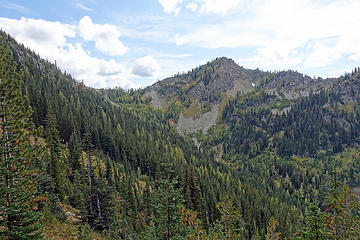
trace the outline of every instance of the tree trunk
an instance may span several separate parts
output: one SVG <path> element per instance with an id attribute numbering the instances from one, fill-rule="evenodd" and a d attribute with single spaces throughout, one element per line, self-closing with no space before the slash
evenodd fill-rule
<path id="1" fill-rule="evenodd" d="M 98 214 L 98 218 L 102 218 L 101 210 L 99 197 L 99 193 L 98 190 L 96 195 L 97 197 L 97 204 Z"/>

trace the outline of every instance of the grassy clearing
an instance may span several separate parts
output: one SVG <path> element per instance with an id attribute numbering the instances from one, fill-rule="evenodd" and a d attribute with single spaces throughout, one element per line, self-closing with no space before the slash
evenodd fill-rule
<path id="1" fill-rule="evenodd" d="M 187 118 L 192 118 L 190 117 L 194 118 L 198 115 L 197 114 L 201 112 L 201 109 L 198 103 L 196 102 L 192 104 L 191 104 L 189 108 L 185 109 L 183 112 L 184 117 Z"/>

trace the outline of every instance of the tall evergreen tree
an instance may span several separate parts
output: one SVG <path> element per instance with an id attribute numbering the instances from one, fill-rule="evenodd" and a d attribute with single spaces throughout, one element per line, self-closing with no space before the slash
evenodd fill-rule
<path id="1" fill-rule="evenodd" d="M 37 131 L 32 130 L 33 126 L 30 120 L 32 111 L 28 104 L 27 100 L 22 94 L 21 90 L 22 78 L 22 74 L 17 72 L 15 64 L 11 62 L 11 52 L 5 47 L 0 45 L 0 139 L 1 139 L 0 152 L 0 239 L 42 239 L 40 219 L 41 215 L 37 210 L 36 201 L 36 195 L 38 171 L 32 170 L 31 166 L 34 160 L 40 156 L 42 148 L 37 147 L 31 141 L 31 137 L 38 135 Z"/>
<path id="2" fill-rule="evenodd" d="M 309 210 L 306 217 L 306 224 L 301 234 L 301 239 L 310 240 L 325 240 L 332 239 L 330 232 L 330 230 L 327 226 L 327 218 L 326 214 L 319 209 L 315 203 L 311 203 Z"/>
<path id="3" fill-rule="evenodd" d="M 81 147 L 81 143 L 80 139 L 79 134 L 76 129 L 74 129 L 70 137 L 69 144 L 69 151 L 70 155 L 69 158 L 72 169 L 73 170 L 79 170 L 81 167 L 81 163 L 80 165 L 82 151 Z"/>
<path id="4" fill-rule="evenodd" d="M 45 136 L 47 144 L 49 148 L 49 155 L 50 162 L 48 171 L 50 175 L 53 179 L 55 184 L 55 192 L 59 195 L 60 200 L 64 199 L 65 195 L 65 185 L 64 187 L 65 177 L 64 170 L 61 165 L 62 162 L 61 157 L 61 147 L 59 135 L 58 126 L 57 120 L 54 112 L 51 106 L 49 105 L 47 110 L 46 121 Z"/>
<path id="5" fill-rule="evenodd" d="M 176 178 L 172 176 L 171 166 L 168 164 L 164 165 L 165 169 L 165 173 L 163 178 L 157 180 L 156 184 L 155 201 L 154 207 L 155 215 L 154 221 L 156 230 L 156 234 L 159 239 L 168 240 L 173 239 L 177 239 L 185 233 L 182 233 L 183 229 L 180 212 L 181 204 L 183 203 L 183 199 L 179 189 L 177 187 L 178 182 Z"/>
<path id="6" fill-rule="evenodd" d="M 87 158 L 87 172 L 89 191 L 89 195 L 88 195 L 90 200 L 89 201 L 89 215 L 93 215 L 94 212 L 92 200 L 93 192 L 93 177 L 94 179 L 92 167 L 91 156 L 93 146 L 91 137 L 90 132 L 87 131 L 84 135 L 83 137 L 83 141 L 84 149 L 86 150 Z"/>

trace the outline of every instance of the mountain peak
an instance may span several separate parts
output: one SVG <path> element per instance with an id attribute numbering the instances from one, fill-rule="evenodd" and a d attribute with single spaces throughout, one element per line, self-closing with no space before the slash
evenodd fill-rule
<path id="1" fill-rule="evenodd" d="M 216 58 L 209 63 L 218 63 L 216 62 L 223 64 L 234 64 L 238 65 L 233 59 L 223 56 L 224 57 L 220 57 Z"/>
<path id="2" fill-rule="evenodd" d="M 188 73 L 179 74 L 156 83 L 147 89 L 153 89 L 159 93 L 160 97 L 166 100 L 174 99 L 178 99 L 182 100 L 187 99 L 196 100 L 199 102 L 212 102 L 217 100 L 213 96 L 217 95 L 228 94 L 233 95 L 240 90 L 244 92 L 251 90 L 258 81 L 264 78 L 265 73 L 258 70 L 249 70 L 239 66 L 234 60 L 226 57 L 219 57 L 187 72 Z"/>

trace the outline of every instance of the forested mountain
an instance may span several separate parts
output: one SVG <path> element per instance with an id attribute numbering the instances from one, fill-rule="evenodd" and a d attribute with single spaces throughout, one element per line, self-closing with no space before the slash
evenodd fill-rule
<path id="1" fill-rule="evenodd" d="M 190 71 L 159 82 L 145 89 L 135 90 L 109 89 L 91 89 L 62 71 L 54 64 L 42 59 L 38 55 L 17 42 L 11 36 L 1 32 L 1 140 L 1 178 L 0 233 L 7 239 L 19 239 L 8 234 L 28 233 L 35 239 L 43 238 L 72 239 L 226 239 L 317 239 L 359 239 L 359 208 L 357 198 L 352 194 L 360 185 L 360 152 L 358 148 L 360 132 L 360 111 L 359 104 L 360 76 L 359 69 L 340 78 L 326 79 L 314 79 L 293 71 L 275 73 L 244 69 L 230 59 L 220 58 Z M 7 196 L 13 196 L 14 191 L 6 190 L 17 187 L 8 184 L 8 177 L 17 177 L 13 172 L 33 176 L 35 188 L 22 191 L 33 199 L 31 207 L 21 209 L 34 223 L 32 229 L 14 228 L 9 214 Z M 18 136 L 18 129 L 11 135 L 11 125 L 17 127 L 28 137 L 22 141 L 35 151 L 12 149 L 7 136 Z M 191 135 L 178 129 L 186 119 L 211 119 L 212 123 L 203 132 L 201 124 L 191 130 Z M 16 105 L 20 116 L 31 107 L 33 112 L 26 119 L 28 125 L 14 124 L 10 120 Z M 11 167 L 21 152 L 19 159 L 29 159 L 18 168 Z M 25 198 L 16 197 L 14 207 L 29 204 Z"/>

